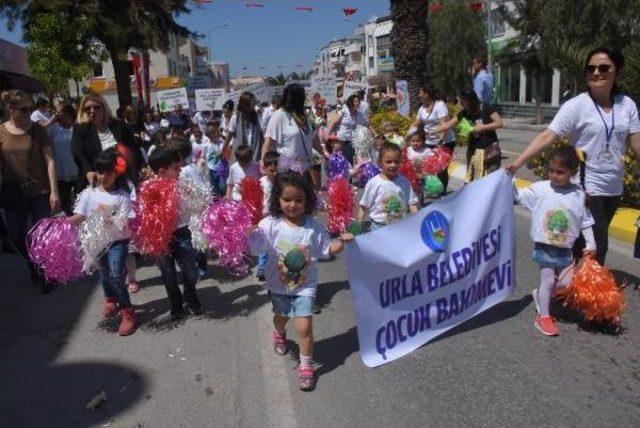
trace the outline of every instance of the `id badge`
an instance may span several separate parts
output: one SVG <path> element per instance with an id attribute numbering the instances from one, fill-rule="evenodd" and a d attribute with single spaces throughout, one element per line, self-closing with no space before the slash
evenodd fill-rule
<path id="1" fill-rule="evenodd" d="M 604 150 L 599 154 L 597 158 L 600 163 L 604 163 L 611 164 L 614 162 L 614 158 L 612 153 L 608 150 Z"/>

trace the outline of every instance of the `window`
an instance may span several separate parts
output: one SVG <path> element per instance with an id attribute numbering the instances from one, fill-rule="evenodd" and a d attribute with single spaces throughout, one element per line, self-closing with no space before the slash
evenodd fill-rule
<path id="1" fill-rule="evenodd" d="M 492 37 L 500 36 L 505 33 L 505 21 L 503 16 L 501 12 L 497 9 L 492 11 L 491 18 L 491 25 Z M 486 18 L 485 21 L 486 23 Z"/>
<path id="2" fill-rule="evenodd" d="M 99 77 L 103 76 L 103 64 L 101 63 L 95 63 L 93 67 L 93 76 L 95 77 Z"/>
<path id="3" fill-rule="evenodd" d="M 369 57 L 369 68 L 372 69 L 374 68 L 374 57 Z"/>

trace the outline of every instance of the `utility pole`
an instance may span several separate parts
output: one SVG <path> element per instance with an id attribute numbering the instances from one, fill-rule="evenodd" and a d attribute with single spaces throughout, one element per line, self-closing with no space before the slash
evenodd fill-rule
<path id="1" fill-rule="evenodd" d="M 492 47 L 491 43 L 492 35 L 492 12 L 491 8 L 492 4 L 491 0 L 486 0 L 487 18 L 487 70 L 493 74 L 492 65 L 492 51 L 491 47 Z"/>

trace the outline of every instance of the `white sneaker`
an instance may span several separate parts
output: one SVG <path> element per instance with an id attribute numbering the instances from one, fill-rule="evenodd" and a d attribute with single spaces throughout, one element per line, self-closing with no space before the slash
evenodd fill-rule
<path id="1" fill-rule="evenodd" d="M 538 301 L 538 289 L 534 289 L 531 294 L 532 296 L 536 312 L 539 314 L 540 313 L 540 309 Z"/>

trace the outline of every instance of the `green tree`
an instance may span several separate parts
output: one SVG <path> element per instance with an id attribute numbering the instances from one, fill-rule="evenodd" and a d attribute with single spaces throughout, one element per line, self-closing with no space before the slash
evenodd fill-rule
<path id="1" fill-rule="evenodd" d="M 426 82 L 428 73 L 426 60 L 428 53 L 428 0 L 390 0 L 390 6 L 391 18 L 394 24 L 391 34 L 392 54 L 395 60 L 395 74 L 397 79 L 407 81 L 410 100 L 411 111 L 416 112 L 419 106 L 418 88 Z"/>
<path id="2" fill-rule="evenodd" d="M 467 0 L 451 0 L 443 3 L 443 8 L 431 12 L 428 19 L 429 33 L 428 74 L 432 83 L 446 94 L 455 94 L 472 83 L 468 71 L 470 64 L 474 57 L 486 57 L 485 31 L 482 16 L 470 8 Z"/>
<path id="3" fill-rule="evenodd" d="M 32 23 L 24 36 L 29 45 L 27 49 L 29 67 L 33 75 L 44 84 L 50 94 L 68 93 L 68 78 L 76 81 L 76 90 L 79 94 L 78 81 L 88 77 L 92 74 L 94 63 L 106 60 L 106 53 L 100 44 L 95 42 L 92 35 L 95 25 L 89 18 L 76 16 L 70 17 L 53 13 L 43 13 L 34 17 Z"/>
<path id="4" fill-rule="evenodd" d="M 285 85 L 287 81 L 287 77 L 282 73 L 280 73 L 277 75 L 272 77 L 268 77 L 267 80 L 270 86 L 281 86 Z"/>

